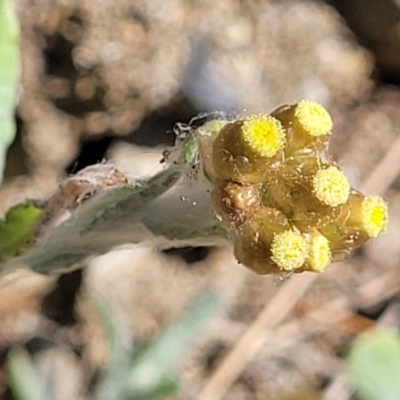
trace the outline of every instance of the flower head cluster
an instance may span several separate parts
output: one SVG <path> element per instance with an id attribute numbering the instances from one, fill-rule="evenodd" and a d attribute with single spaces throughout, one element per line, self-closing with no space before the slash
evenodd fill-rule
<path id="1" fill-rule="evenodd" d="M 387 204 L 378 196 L 365 196 L 351 188 L 346 177 L 327 155 L 328 139 L 333 126 L 331 116 L 320 104 L 307 100 L 303 100 L 296 104 L 280 107 L 269 115 L 262 114 L 224 123 L 208 137 L 206 147 L 199 140 L 202 159 L 207 152 L 206 175 L 215 185 L 212 195 L 215 212 L 232 234 L 237 259 L 246 266 L 260 274 L 309 271 L 322 272 L 332 262 L 341 259 L 370 238 L 378 236 L 385 230 L 388 217 Z"/>

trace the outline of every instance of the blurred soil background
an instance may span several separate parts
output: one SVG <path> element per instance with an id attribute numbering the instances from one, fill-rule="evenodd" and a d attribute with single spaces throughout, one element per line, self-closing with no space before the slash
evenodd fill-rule
<path id="1" fill-rule="evenodd" d="M 395 0 L 338 0 L 329 2 L 298 0 L 102 0 L 16 0 L 21 23 L 22 85 L 17 113 L 18 135 L 8 154 L 5 182 L 0 189 L 0 215 L 24 198 L 47 198 L 65 176 L 108 158 L 131 176 L 144 176 L 156 171 L 162 150 L 174 142 L 173 126 L 177 122 L 187 122 L 199 112 L 222 110 L 242 113 L 267 112 L 284 103 L 294 103 L 305 97 L 320 102 L 330 110 L 335 122 L 331 145 L 332 153 L 356 189 L 368 181 L 371 192 L 382 191 L 390 207 L 390 223 L 386 234 L 363 247 L 344 263 L 333 265 L 320 276 L 249 364 L 243 363 L 240 375 L 224 397 L 231 400 L 295 398 L 290 396 L 301 393 L 300 399 L 354 399 L 346 377 L 343 358 L 354 335 L 376 324 L 400 325 L 400 182 L 396 177 L 400 167 L 399 127 L 400 123 L 400 3 Z M 89 298 L 101 298 L 125 317 L 134 343 L 144 343 L 172 323 L 198 293 L 208 287 L 216 288 L 224 298 L 222 311 L 199 334 L 195 346 L 189 349 L 180 374 L 180 393 L 169 399 L 193 399 L 214 376 L 222 361 L 282 288 L 279 277 L 258 276 L 236 263 L 229 249 L 197 248 L 159 252 L 149 249 L 115 251 L 90 261 L 85 269 L 50 278 L 21 271 L 0 278 L 0 398 L 13 399 L 3 364 L 11 347 L 20 343 L 40 358 L 44 368 L 57 376 L 58 399 L 80 399 L 108 358 L 107 342 Z"/>

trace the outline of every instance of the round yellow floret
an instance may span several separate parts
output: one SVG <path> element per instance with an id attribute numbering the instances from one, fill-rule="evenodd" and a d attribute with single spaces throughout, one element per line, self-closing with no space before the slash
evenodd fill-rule
<path id="1" fill-rule="evenodd" d="M 332 131 L 333 123 L 330 115 L 324 107 L 317 103 L 309 100 L 301 100 L 297 105 L 294 112 L 294 123 L 295 127 L 300 128 L 300 130 L 313 137 L 323 136 L 328 134 Z"/>
<path id="2" fill-rule="evenodd" d="M 308 240 L 301 234 L 291 230 L 287 230 L 280 233 L 275 234 L 271 246 L 271 251 L 272 255 L 271 258 L 277 265 L 281 269 L 287 271 L 292 271 L 301 267 L 304 263 L 308 254 L 309 248 Z"/>
<path id="3" fill-rule="evenodd" d="M 387 205 L 381 197 L 377 196 L 369 196 L 364 199 L 361 204 L 361 216 L 363 228 L 369 237 L 377 237 L 381 232 L 385 231 L 387 223 L 388 217 L 388 209 Z"/>
<path id="4" fill-rule="evenodd" d="M 345 203 L 348 198 L 350 190 L 350 185 L 344 173 L 334 166 L 331 166 L 327 168 L 317 171 L 313 179 L 313 192 L 316 198 L 322 203 L 334 207 Z"/>
<path id="5" fill-rule="evenodd" d="M 244 141 L 250 148 L 253 152 L 260 156 L 269 158 L 274 156 L 285 146 L 285 133 L 281 124 L 278 120 L 270 116 L 261 114 L 259 115 L 255 115 L 248 118 L 243 122 L 242 129 L 242 136 Z"/>
<path id="6" fill-rule="evenodd" d="M 324 271 L 326 267 L 330 264 L 332 260 L 332 256 L 329 242 L 327 238 L 318 232 L 312 235 L 310 239 L 309 249 L 309 253 L 306 262 L 307 264 L 313 271 L 320 272 Z"/>

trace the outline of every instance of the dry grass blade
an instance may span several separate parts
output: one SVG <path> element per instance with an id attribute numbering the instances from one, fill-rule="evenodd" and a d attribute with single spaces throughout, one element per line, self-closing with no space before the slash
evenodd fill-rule
<path id="1" fill-rule="evenodd" d="M 237 378 L 246 366 L 263 346 L 268 338 L 273 333 L 273 329 L 285 319 L 289 314 L 298 301 L 317 279 L 318 274 L 302 274 L 304 275 L 295 276 L 285 283 L 276 295 L 264 308 L 253 323 L 251 324 L 233 349 L 223 361 L 198 396 L 198 400 L 217 400 L 221 399 L 225 392 Z M 361 188 L 362 192 L 381 194 L 386 190 L 397 176 L 400 171 L 400 165 L 397 161 L 400 155 L 400 137 L 393 144 L 393 145 Z"/>
<path id="2" fill-rule="evenodd" d="M 249 327 L 231 352 L 224 361 L 210 380 L 209 383 L 198 396 L 198 400 L 212 400 L 220 399 L 224 392 L 239 375 L 243 369 L 251 360 L 264 344 L 270 334 L 272 334 L 272 328 L 279 324 L 289 313 L 315 280 L 317 275 L 308 273 L 304 273 L 288 280 L 282 287 L 270 303 L 262 311 L 254 322 Z"/>

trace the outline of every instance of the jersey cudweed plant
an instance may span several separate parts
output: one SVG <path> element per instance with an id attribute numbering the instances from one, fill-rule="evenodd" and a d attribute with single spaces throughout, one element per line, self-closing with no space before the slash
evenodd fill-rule
<path id="1" fill-rule="evenodd" d="M 386 203 L 378 196 L 366 197 L 351 187 L 345 175 L 332 160 L 328 151 L 328 140 L 333 124 L 329 114 L 320 104 L 307 100 L 303 100 L 294 105 L 280 107 L 269 115 L 258 115 L 226 123 L 220 131 L 216 132 L 212 148 L 212 164 L 206 165 L 210 170 L 206 172 L 215 185 L 212 198 L 216 212 L 231 234 L 237 259 L 246 266 L 260 274 L 310 271 L 322 272 L 331 262 L 341 260 L 354 249 L 384 231 L 387 223 L 388 212 Z"/>
<path id="2" fill-rule="evenodd" d="M 197 117 L 190 126 L 178 125 L 177 144 L 166 161 L 164 170 L 147 180 L 133 182 L 129 177 L 107 164 L 92 166 L 65 180 L 51 198 L 43 202 L 31 202 L 13 207 L 0 222 L 0 257 L 6 264 L 14 260 L 42 273 L 68 268 L 83 262 L 87 257 L 102 253 L 116 246 L 129 243 L 149 243 L 159 248 L 193 245 L 209 245 L 228 240 L 233 243 L 235 255 L 239 262 L 259 274 L 284 274 L 306 271 L 323 272 L 330 263 L 341 260 L 353 250 L 368 240 L 381 234 L 386 228 L 388 213 L 387 204 L 379 196 L 366 196 L 351 188 L 346 177 L 329 155 L 328 144 L 333 125 L 331 116 L 320 104 L 307 100 L 303 100 L 296 104 L 280 107 L 268 115 L 260 114 L 242 118 L 215 114 Z"/>

